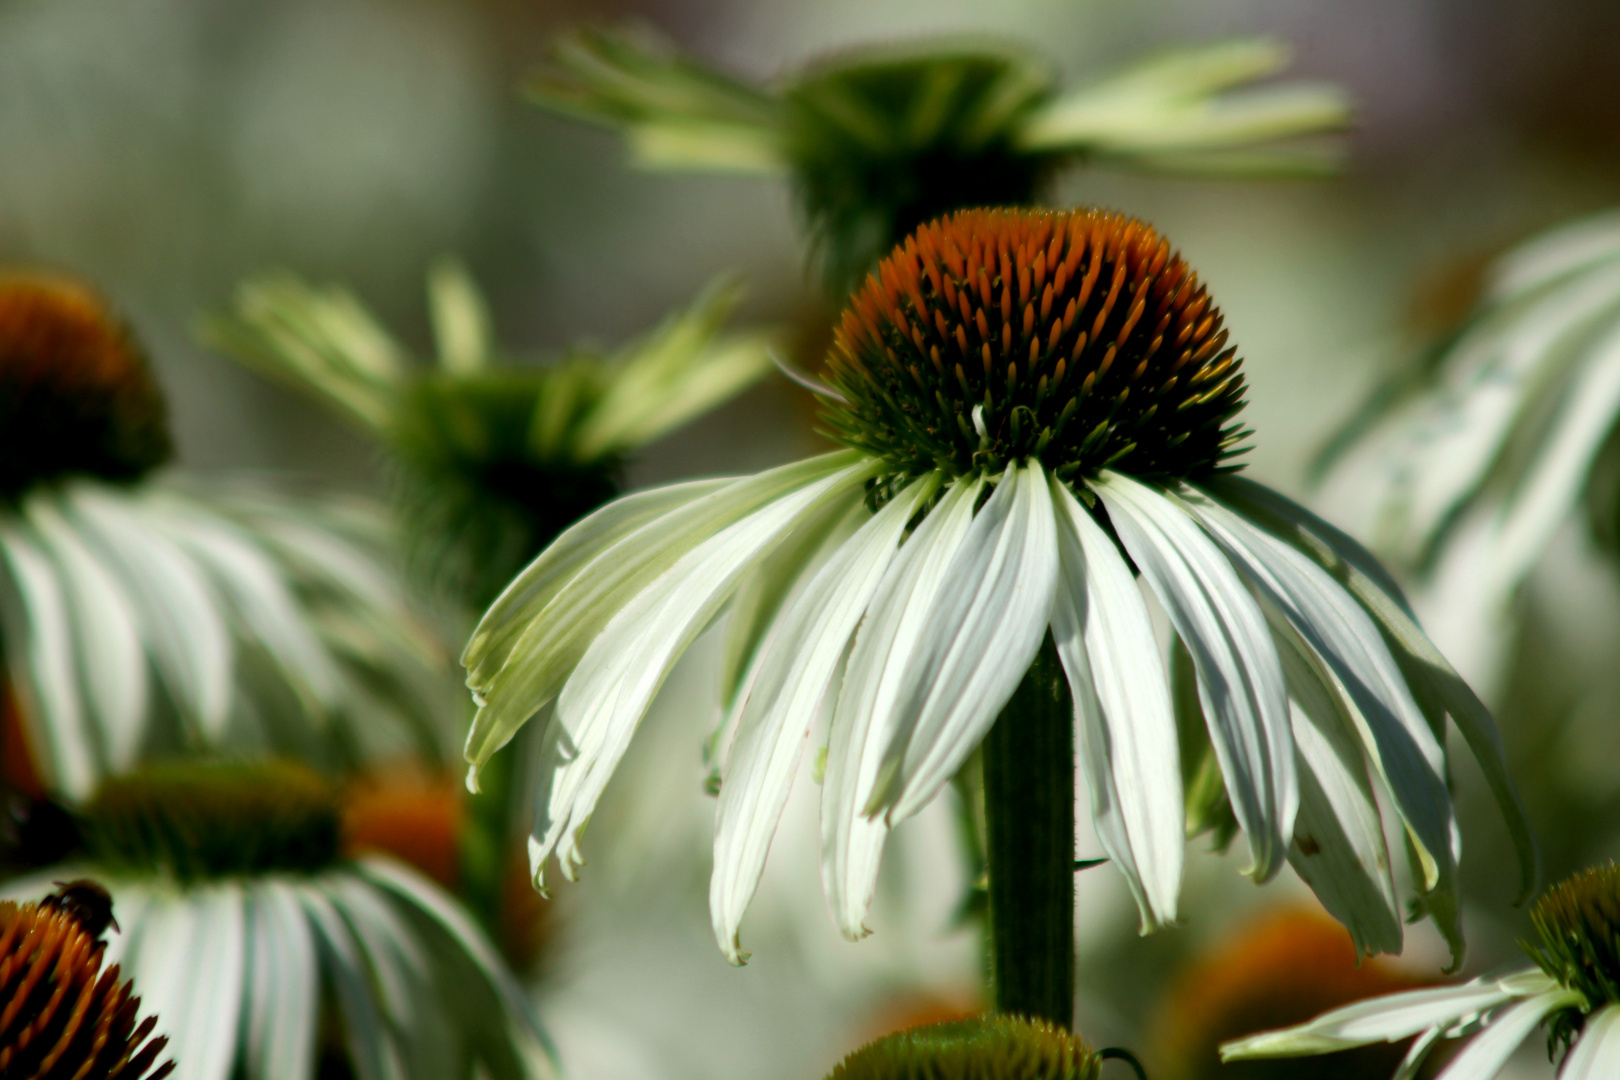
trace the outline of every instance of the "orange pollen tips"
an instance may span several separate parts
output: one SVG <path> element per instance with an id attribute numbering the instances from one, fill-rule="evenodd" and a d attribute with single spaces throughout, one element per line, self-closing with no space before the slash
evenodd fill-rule
<path id="1" fill-rule="evenodd" d="M 1196 478 L 1227 468 L 1246 432 L 1231 421 L 1244 405 L 1241 362 L 1203 285 L 1157 231 L 1138 220 L 1107 211 L 965 210 L 925 225 L 892 252 L 854 295 L 836 332 L 828 364 L 828 381 L 844 400 L 826 406 L 824 419 L 838 440 L 892 464 L 891 480 L 939 469 L 953 475 L 999 471 L 1009 463 L 1035 458 L 1068 481 L 1111 468 L 1145 479 Z"/>

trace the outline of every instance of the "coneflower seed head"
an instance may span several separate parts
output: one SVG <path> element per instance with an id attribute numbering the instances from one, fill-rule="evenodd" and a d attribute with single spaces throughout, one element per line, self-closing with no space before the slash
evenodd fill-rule
<path id="1" fill-rule="evenodd" d="M 827 379 L 844 400 L 825 407 L 824 418 L 836 439 L 888 462 L 893 483 L 936 468 L 960 476 L 1034 458 L 1069 481 L 1110 467 L 1146 479 L 1197 478 L 1226 467 L 1246 432 L 1231 422 L 1244 403 L 1240 363 L 1217 310 L 1196 275 L 1151 226 L 1110 211 L 965 210 L 923 226 L 886 258 L 853 297 L 836 331 Z"/>
<path id="2" fill-rule="evenodd" d="M 827 1080 L 1097 1080 L 1101 1059 L 1083 1039 L 1046 1021 L 1034 1021 L 1013 1015 L 993 1015 L 915 1028 L 881 1038 L 851 1053 L 831 1073 Z"/>
<path id="3" fill-rule="evenodd" d="M 1527 950 L 1547 974 L 1566 986 L 1580 991 L 1593 1009 L 1605 1003 L 1620 1003 L 1620 867 L 1610 864 L 1585 870 L 1548 889 L 1532 908 L 1531 917 L 1541 940 L 1540 946 L 1526 945 Z"/>

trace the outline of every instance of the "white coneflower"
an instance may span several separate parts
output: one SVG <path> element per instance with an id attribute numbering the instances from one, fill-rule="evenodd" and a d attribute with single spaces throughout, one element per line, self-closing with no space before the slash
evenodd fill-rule
<path id="1" fill-rule="evenodd" d="M 406 737 L 432 750 L 442 740 L 421 701 L 439 658 L 433 642 L 405 608 L 402 585 L 390 570 L 374 512 L 294 502 L 244 489 L 229 492 L 148 477 L 169 453 L 162 397 L 129 333 L 98 299 L 74 283 L 39 277 L 0 278 L 0 646 L 35 766 L 51 788 L 76 799 L 86 796 L 101 776 L 176 746 L 263 746 L 338 760 L 363 752 L 369 731 L 406 721 Z"/>
<path id="2" fill-rule="evenodd" d="M 1534 906 L 1532 917 L 1540 942 L 1524 946 L 1538 965 L 1501 977 L 1476 979 L 1462 985 L 1411 991 L 1363 1001 L 1328 1013 L 1297 1027 L 1259 1034 L 1223 1045 L 1224 1060 L 1304 1056 L 1415 1038 L 1396 1074 L 1396 1080 L 1414 1077 L 1439 1039 L 1474 1036 L 1440 1075 L 1440 1080 L 1491 1080 L 1539 1025 L 1549 1025 L 1549 1054 L 1565 1049 L 1559 1080 L 1601 1080 L 1620 1075 L 1620 869 L 1612 864 L 1579 873 L 1549 890 Z"/>
<path id="3" fill-rule="evenodd" d="M 1585 500 L 1593 532 L 1612 549 L 1620 529 L 1620 442 L 1614 437 L 1620 417 L 1620 214 L 1612 211 L 1544 233 L 1503 256 L 1489 270 L 1482 295 L 1464 322 L 1421 366 L 1398 376 L 1335 442 L 1336 453 L 1355 436 L 1374 435 L 1384 543 L 1412 562 L 1470 559 L 1469 591 L 1498 610 L 1532 569 L 1555 534 Z"/>
<path id="4" fill-rule="evenodd" d="M 299 766 L 190 763 L 157 767 L 107 781 L 84 810 L 87 859 L 4 886 L 9 895 L 26 896 L 46 880 L 88 872 L 108 890 L 122 931 L 109 941 L 108 957 L 134 978 L 148 1007 L 159 1013 L 182 1080 L 309 1080 L 324 1057 L 336 1057 L 361 1080 L 487 1077 L 503 1080 L 548 1080 L 556 1074 L 549 1044 L 520 988 L 473 922 L 448 895 L 404 865 L 382 858 L 341 859 L 337 793 L 322 779 Z"/>
<path id="5" fill-rule="evenodd" d="M 830 712 L 822 802 L 824 883 L 845 935 L 861 937 L 886 831 L 922 808 L 983 743 L 994 922 L 998 875 L 1046 874 L 1054 927 L 1072 920 L 1072 745 L 1077 745 L 1102 843 L 1138 898 L 1144 929 L 1176 920 L 1183 854 L 1183 778 L 1170 690 L 1138 572 L 1192 658 L 1203 722 L 1259 882 L 1290 861 L 1368 953 L 1400 948 L 1402 913 L 1391 882 L 1376 788 L 1386 789 L 1406 835 L 1422 903 L 1457 943 L 1455 876 L 1460 841 L 1445 780 L 1444 717 L 1450 713 L 1479 759 L 1511 825 L 1529 885 L 1534 854 L 1489 714 L 1429 643 L 1378 564 L 1344 535 L 1272 491 L 1232 475 L 1243 382 L 1219 314 L 1192 272 L 1150 226 L 1103 212 L 967 211 L 924 227 L 885 260 L 845 311 L 831 354 L 824 419 L 847 449 L 742 479 L 695 482 L 626 496 L 578 524 L 519 576 L 484 617 L 463 657 L 480 708 L 467 747 L 472 773 L 545 705 L 532 855 L 538 882 L 554 854 L 570 878 L 582 862 L 578 839 L 655 692 L 685 647 L 731 603 L 730 747 L 720 777 L 711 904 L 718 943 L 739 962 L 738 925 L 756 886 L 803 747 L 823 704 Z M 1044 945 L 1071 971 L 1061 936 Z M 1010 810 L 1026 794 L 1041 805 Z"/>
<path id="6" fill-rule="evenodd" d="M 1288 48 L 1270 39 L 1231 40 L 1187 46 L 1136 59 L 1087 83 L 1061 88 L 1054 63 L 1034 51 L 1006 43 L 950 39 L 854 49 L 810 65 L 769 86 L 753 86 L 706 67 L 646 33 L 588 29 L 565 35 L 529 86 L 535 102 L 559 112 L 623 131 L 637 163 L 650 168 L 786 176 L 818 240 L 829 281 L 840 293 L 852 285 L 893 245 L 926 221 L 963 207 L 1037 202 L 1063 167 L 1076 163 L 1180 175 L 1322 175 L 1334 171 L 1337 155 L 1299 144 L 1299 137 L 1343 129 L 1351 117 L 1347 96 L 1335 86 L 1302 82 L 1258 84 L 1288 66 Z"/>

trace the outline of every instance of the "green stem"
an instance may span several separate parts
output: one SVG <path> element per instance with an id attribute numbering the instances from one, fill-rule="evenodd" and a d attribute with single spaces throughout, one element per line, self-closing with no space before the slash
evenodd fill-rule
<path id="1" fill-rule="evenodd" d="M 1074 999 L 1074 759 L 1072 706 L 1055 648 L 1048 637 L 1030 669 L 982 744 L 992 964 L 996 1011 L 1049 1020 L 1065 1029 L 1071 1025 Z"/>

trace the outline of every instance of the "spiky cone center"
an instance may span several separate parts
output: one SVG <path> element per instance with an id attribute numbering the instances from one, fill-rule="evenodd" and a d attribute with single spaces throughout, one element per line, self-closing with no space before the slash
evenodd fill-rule
<path id="1" fill-rule="evenodd" d="M 0 1077 L 30 1077 L 49 1080 L 142 1080 L 167 1044 L 166 1037 L 150 1038 L 158 1018 L 151 1016 L 137 1024 L 140 999 L 133 995 L 131 982 L 120 982 L 117 965 L 101 971 L 104 944 L 86 931 L 71 911 L 0 901 Z M 150 1074 L 149 1080 L 158 1080 L 174 1069 L 171 1060 Z"/>
<path id="2" fill-rule="evenodd" d="M 1081 1038 L 1051 1023 L 1007 1015 L 991 1015 L 915 1028 L 880 1038 L 853 1052 L 831 1071 L 827 1080 L 1096 1080 L 1100 1071 L 1100 1057 Z"/>
<path id="3" fill-rule="evenodd" d="M 0 274 L 0 498 L 14 498 L 39 482 L 79 473 L 116 481 L 134 480 L 168 459 L 171 453 L 164 400 L 142 352 L 125 326 L 93 293 L 73 282 L 47 277 Z"/>
<path id="4" fill-rule="evenodd" d="M 183 882 L 222 877 L 282 872 L 315 873 L 336 863 L 341 855 L 341 812 L 337 789 L 318 774 L 290 762 L 264 763 L 190 763 L 157 765 L 106 781 L 85 809 L 85 835 L 94 860 L 107 867 L 140 873 L 165 874 Z"/>
<path id="5" fill-rule="evenodd" d="M 1526 944 L 1526 949 L 1548 975 L 1585 996 L 1590 1009 L 1620 1002 L 1620 867 L 1612 863 L 1583 871 L 1548 889 L 1532 908 L 1531 918 L 1540 939 L 1539 944 Z"/>
<path id="6" fill-rule="evenodd" d="M 999 471 L 1012 463 L 1034 458 L 1071 483 L 1110 467 L 1144 479 L 1199 478 L 1230 466 L 1244 432 L 1232 421 L 1244 404 L 1241 365 L 1217 310 L 1196 275 L 1151 226 L 1111 211 L 966 210 L 925 225 L 890 254 L 853 297 L 834 336 L 826 379 L 845 401 L 828 403 L 822 415 L 834 438 L 887 462 L 892 484 L 937 468 L 953 475 Z"/>

